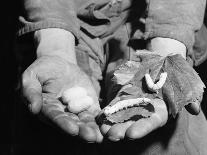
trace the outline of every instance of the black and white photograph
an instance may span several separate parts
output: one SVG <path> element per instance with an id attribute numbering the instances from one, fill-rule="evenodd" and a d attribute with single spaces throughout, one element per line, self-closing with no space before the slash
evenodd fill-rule
<path id="1" fill-rule="evenodd" d="M 207 155 L 207 58 L 207 21 L 206 0 L 17 0 L 4 2 L 1 9 L 2 19 L 1 39 L 2 44 L 1 77 L 2 95 L 0 107 L 1 117 L 1 140 L 0 155 Z"/>

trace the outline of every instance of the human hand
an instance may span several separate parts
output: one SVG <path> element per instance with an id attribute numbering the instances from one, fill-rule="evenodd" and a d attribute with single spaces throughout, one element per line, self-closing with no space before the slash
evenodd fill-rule
<path id="1" fill-rule="evenodd" d="M 177 54 L 181 55 L 186 61 L 186 56 L 187 50 L 185 45 L 181 42 L 177 40 L 170 38 L 155 37 L 155 38 L 150 39 L 147 45 L 147 49 L 163 57 L 164 57 L 170 54 L 173 55 Z M 186 110 L 190 112 L 190 113 L 194 115 L 198 115 L 200 111 L 200 104 L 196 102 L 193 102 L 185 106 Z"/>
<path id="2" fill-rule="evenodd" d="M 145 136 L 154 130 L 166 124 L 168 119 L 168 115 L 176 116 L 177 113 L 181 111 L 184 106 L 190 113 L 195 115 L 199 113 L 199 106 L 202 99 L 202 96 L 204 85 L 199 77 L 190 65 L 183 59 L 183 55 L 178 53 L 174 54 L 169 51 L 167 53 L 159 52 L 145 51 L 137 51 L 138 61 L 130 61 L 120 66 L 114 73 L 113 79 L 114 89 L 119 85 L 121 88 L 116 96 L 104 110 L 99 115 L 97 119 L 101 127 L 101 132 L 109 138 L 110 140 L 115 141 L 126 138 L 133 139 L 138 139 Z M 148 101 L 154 109 L 151 112 L 147 107 Z M 149 71 L 152 78 L 146 76 Z M 146 85 L 149 91 L 146 91 Z M 167 76 L 160 76 L 165 74 Z"/>
<path id="3" fill-rule="evenodd" d="M 76 135 L 82 139 L 88 142 L 102 142 L 102 137 L 99 128 L 95 122 L 95 116 L 100 112 L 100 108 L 97 95 L 89 78 L 77 65 L 70 63 L 66 61 L 60 57 L 56 56 L 43 56 L 38 58 L 35 62 L 28 67 L 23 74 L 22 78 L 23 90 L 23 94 L 28 104 L 29 108 L 33 114 L 41 114 L 45 117 L 51 121 L 58 127 L 67 133 L 67 134 L 75 136 Z M 74 93 L 70 97 L 70 101 L 66 101 L 62 96 L 67 89 Z M 75 92 L 80 89 L 86 92 L 81 95 L 81 92 Z M 79 93 L 80 98 L 76 97 Z M 86 100 L 89 98 L 91 100 Z"/>
<path id="4" fill-rule="evenodd" d="M 111 124 L 107 122 L 104 122 L 101 126 L 100 128 L 103 135 L 106 135 L 107 138 L 112 141 L 118 141 L 122 139 L 129 139 L 133 140 L 135 139 L 139 139 L 145 136 L 156 129 L 165 125 L 168 119 L 168 113 L 166 105 L 164 101 L 160 99 L 153 99 L 155 100 L 151 100 L 150 102 L 154 108 L 154 112 L 152 113 L 150 117 L 138 119 L 139 120 L 131 120 L 125 121 L 121 123 Z M 124 114 L 127 115 L 127 113 Z"/>

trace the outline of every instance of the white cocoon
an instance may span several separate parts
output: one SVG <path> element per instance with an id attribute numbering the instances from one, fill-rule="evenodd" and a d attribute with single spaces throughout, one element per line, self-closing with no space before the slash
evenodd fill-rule
<path id="1" fill-rule="evenodd" d="M 86 109 L 92 105 L 93 104 L 93 100 L 89 95 L 88 97 L 87 92 L 85 88 L 81 87 L 74 87 L 70 88 L 66 90 L 62 93 L 62 97 L 61 98 L 64 103 L 68 105 L 68 109 L 70 112 L 77 113 Z"/>
<path id="2" fill-rule="evenodd" d="M 93 99 L 91 97 L 87 96 L 79 98 L 78 98 L 70 101 L 68 105 L 68 110 L 73 113 L 78 113 L 90 107 L 93 103 Z"/>

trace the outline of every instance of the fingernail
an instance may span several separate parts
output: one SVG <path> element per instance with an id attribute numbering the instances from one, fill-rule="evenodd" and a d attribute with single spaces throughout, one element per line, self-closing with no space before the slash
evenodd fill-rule
<path id="1" fill-rule="evenodd" d="M 112 136 L 109 136 L 108 139 L 112 141 L 116 142 L 120 140 L 119 138 L 116 138 Z"/>
<path id="2" fill-rule="evenodd" d="M 188 112 L 189 112 L 194 115 L 198 115 L 200 111 L 200 106 L 196 103 L 189 103 L 189 104 L 185 106 Z"/>

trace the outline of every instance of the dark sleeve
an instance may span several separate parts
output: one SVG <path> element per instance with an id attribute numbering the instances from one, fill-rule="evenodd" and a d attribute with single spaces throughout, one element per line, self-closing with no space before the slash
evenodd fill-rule
<path id="1" fill-rule="evenodd" d="M 76 38 L 78 38 L 79 34 L 78 34 L 80 27 L 79 29 L 79 24 L 77 19 L 76 10 L 75 0 L 22 0 L 22 4 L 23 12 L 19 18 L 20 24 L 20 28 L 18 32 L 18 35 L 22 35 L 26 33 L 46 28 L 60 28 L 64 29 L 73 33 Z"/>
<path id="2" fill-rule="evenodd" d="M 190 50 L 191 52 L 195 39 L 195 32 L 199 30 L 201 27 L 203 23 L 204 13 L 206 4 L 206 0 L 146 0 L 147 4 L 147 8 L 146 29 L 145 35 L 146 39 L 149 39 L 155 37 L 163 37 L 175 39 L 185 44 L 189 52 Z"/>

